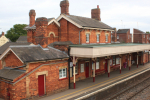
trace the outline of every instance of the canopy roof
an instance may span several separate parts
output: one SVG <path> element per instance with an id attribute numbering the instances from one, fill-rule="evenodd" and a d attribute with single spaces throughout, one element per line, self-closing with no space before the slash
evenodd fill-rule
<path id="1" fill-rule="evenodd" d="M 150 50 L 150 44 L 146 44 L 132 43 L 125 43 L 121 44 L 102 44 L 86 45 L 70 45 L 70 56 L 83 57 L 89 58 L 102 57 L 114 55 L 116 55 L 130 53 L 135 52 L 139 52 L 147 50 Z"/>

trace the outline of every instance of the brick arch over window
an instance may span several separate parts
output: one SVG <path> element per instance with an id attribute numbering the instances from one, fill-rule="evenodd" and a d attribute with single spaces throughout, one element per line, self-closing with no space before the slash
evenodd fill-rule
<path id="1" fill-rule="evenodd" d="M 49 32 L 48 36 L 49 38 L 52 33 L 54 37 L 56 37 L 54 32 Z"/>
<path id="2" fill-rule="evenodd" d="M 48 44 L 50 44 L 54 42 L 55 41 L 55 37 L 56 37 L 54 32 L 49 32 L 48 37 Z"/>

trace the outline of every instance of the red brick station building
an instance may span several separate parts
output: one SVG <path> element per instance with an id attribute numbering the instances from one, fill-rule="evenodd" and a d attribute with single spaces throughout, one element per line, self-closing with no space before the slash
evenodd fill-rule
<path id="1" fill-rule="evenodd" d="M 114 30 L 114 29 L 101 21 L 100 14 L 100 9 L 98 5 L 97 8 L 91 10 L 91 18 L 76 16 L 69 14 L 69 0 L 64 0 L 60 2 L 61 12 L 57 19 L 53 18 L 47 18 L 43 17 L 35 19 L 36 14 L 35 10 L 30 10 L 29 15 L 29 25 L 23 29 L 27 30 L 27 43 L 18 43 L 20 42 L 12 43 L 7 43 L 0 48 L 0 98 L 12 100 L 18 100 L 28 98 L 35 96 L 51 95 L 58 92 L 64 91 L 71 88 L 76 88 L 76 82 L 87 78 L 94 77 L 91 81 L 95 82 L 95 76 L 103 74 L 108 72 L 108 77 L 111 77 L 111 71 L 118 69 L 121 75 L 121 69 L 126 67 L 132 70 L 132 65 L 144 64 L 149 62 L 149 55 L 150 45 L 145 43 L 116 43 L 111 44 L 111 34 Z"/>

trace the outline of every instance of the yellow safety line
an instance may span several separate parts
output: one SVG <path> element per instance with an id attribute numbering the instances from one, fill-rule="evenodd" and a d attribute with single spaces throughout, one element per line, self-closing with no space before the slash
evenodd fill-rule
<path id="1" fill-rule="evenodd" d="M 143 69 L 141 68 L 137 70 L 136 71 L 134 70 L 130 72 L 129 73 L 123 74 L 119 76 L 113 78 L 102 82 L 96 84 L 82 89 L 71 93 L 57 98 L 51 100 L 56 100 L 60 98 L 62 98 L 69 95 L 73 94 L 78 92 L 89 88 L 95 86 L 106 82 L 112 80 L 116 78 L 122 77 L 124 75 L 128 76 L 126 74 L 129 74 L 133 72 L 134 71 L 136 72 L 140 70 L 141 69 Z M 148 68 L 146 67 L 147 68 L 143 68 L 144 69 Z"/>

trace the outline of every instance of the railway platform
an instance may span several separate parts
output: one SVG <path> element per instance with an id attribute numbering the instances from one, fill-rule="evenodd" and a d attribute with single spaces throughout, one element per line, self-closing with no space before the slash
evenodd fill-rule
<path id="1" fill-rule="evenodd" d="M 92 95 L 97 92 L 99 92 L 105 90 L 105 89 L 113 86 L 114 85 L 118 84 L 120 82 L 125 81 L 136 76 L 137 76 L 150 70 L 150 63 L 148 63 L 144 65 L 139 65 L 139 67 L 133 65 L 130 70 L 127 68 L 123 68 L 122 71 L 121 75 L 119 70 L 112 71 L 110 74 L 110 77 L 107 76 L 107 74 L 99 75 L 95 77 L 95 82 L 92 81 L 92 76 L 91 78 L 87 78 L 87 79 L 76 82 L 76 89 L 69 89 L 65 91 L 55 94 L 48 96 L 45 97 L 45 96 L 41 98 L 38 99 L 41 100 L 70 100 L 68 99 L 72 100 L 74 99 L 79 100 L 84 98 L 85 97 Z"/>

